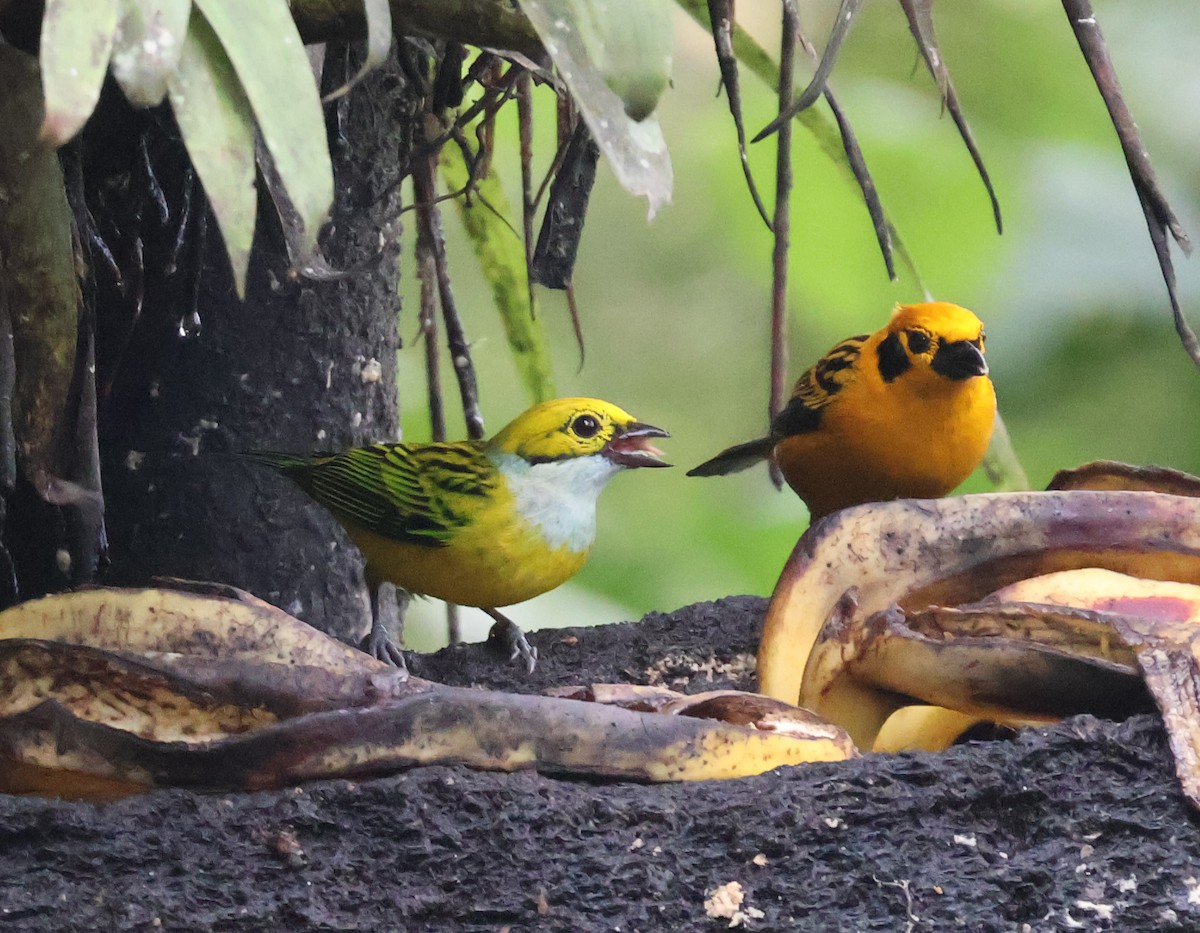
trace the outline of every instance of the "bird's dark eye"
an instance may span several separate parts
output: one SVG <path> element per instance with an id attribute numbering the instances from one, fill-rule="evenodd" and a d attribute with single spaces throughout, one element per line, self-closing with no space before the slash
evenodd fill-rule
<path id="1" fill-rule="evenodd" d="M 590 438 L 595 436 L 600 429 L 600 425 L 597 419 L 591 415 L 581 415 L 572 422 L 572 431 L 578 436 L 582 438 Z"/>
<path id="2" fill-rule="evenodd" d="M 917 354 L 922 354 L 927 352 L 931 347 L 931 338 L 926 332 L 918 330 L 910 330 L 906 332 L 908 345 L 910 352 Z"/>

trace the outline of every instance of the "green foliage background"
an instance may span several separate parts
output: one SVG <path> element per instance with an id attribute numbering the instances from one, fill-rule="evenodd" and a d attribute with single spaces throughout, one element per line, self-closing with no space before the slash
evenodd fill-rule
<path id="1" fill-rule="evenodd" d="M 844 48 L 832 81 L 856 129 L 884 202 L 933 295 L 971 307 L 988 323 L 989 359 L 1013 443 L 1036 487 L 1058 469 L 1102 457 L 1200 471 L 1200 377 L 1176 342 L 1163 285 L 1115 136 L 1059 4 L 978 0 L 935 7 L 942 48 L 1002 201 L 1006 233 L 996 236 L 984 191 L 917 55 L 897 4 L 868 4 Z M 645 204 L 620 191 L 602 162 L 575 278 L 588 343 L 581 372 L 563 297 L 540 290 L 539 305 L 553 348 L 559 394 L 601 395 L 675 434 L 665 445 L 678 469 L 619 476 L 601 501 L 599 538 L 592 561 L 570 585 L 510 611 L 526 627 L 612 622 L 735 593 L 768 593 L 808 517 L 790 492 L 776 493 L 762 469 L 723 479 L 687 479 L 683 471 L 728 445 L 765 429 L 771 241 L 746 192 L 708 34 L 680 15 L 673 86 L 658 109 L 676 168 L 674 202 L 647 224 Z M 909 278 L 890 284 L 859 198 L 797 127 L 791 282 L 793 376 L 842 336 L 878 328 L 895 302 L 922 299 L 921 287 Z M 1192 236 L 1200 239 L 1200 5 L 1193 0 L 1097 0 L 1095 6 L 1126 94 L 1168 196 Z M 452 269 L 472 339 L 490 433 L 527 405 L 488 292 L 451 210 L 446 211 Z M 414 275 L 406 265 L 401 370 L 405 437 L 428 438 Z M 444 644 L 445 627 L 436 604 L 414 607 L 407 632 L 413 648 Z M 774 91 L 743 74 L 747 127 L 752 134 L 774 116 Z M 775 4 L 739 4 L 738 14 L 769 48 L 776 46 Z M 1182 301 L 1200 327 L 1200 263 L 1177 256 Z M 768 204 L 774 175 L 772 143 L 751 147 L 756 176 Z M 836 3 L 804 3 L 805 27 L 819 44 Z M 518 191 L 514 126 L 504 123 L 509 158 L 501 167 L 511 196 Z M 466 638 L 481 638 L 489 619 L 466 615 Z M 542 111 L 539 133 L 550 133 L 550 112 Z M 984 489 L 987 481 L 975 476 L 965 488 Z M 451 420 L 450 434 L 463 436 L 461 420 Z"/>

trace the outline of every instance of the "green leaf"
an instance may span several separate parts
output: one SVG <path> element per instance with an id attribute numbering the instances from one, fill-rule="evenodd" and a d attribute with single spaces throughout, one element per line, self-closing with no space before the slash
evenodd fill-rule
<path id="1" fill-rule="evenodd" d="M 198 8 L 219 39 L 247 96 L 265 145 L 303 229 L 303 243 L 306 254 L 315 251 L 317 235 L 333 201 L 333 175 L 320 99 L 313 73 L 285 0 L 194 0 Z"/>
<path id="2" fill-rule="evenodd" d="M 66 197 L 61 167 L 55 150 L 38 136 L 43 124 L 42 88 L 36 59 L 0 43 L 0 170 L 0 309 L 9 314 L 15 375 L 11 395 L 11 422 L 20 470 L 47 499 L 56 483 L 58 446 L 66 429 L 64 422 L 75 366 L 79 302 L 72 238 L 73 221 Z M 12 464 L 4 463 L 2 472 L 9 473 Z"/>
<path id="3" fill-rule="evenodd" d="M 372 70 L 382 64 L 386 59 L 391 46 L 393 33 L 389 0 L 363 0 L 367 31 L 367 56 L 358 72 L 343 85 L 327 95 L 323 101 L 327 103 L 344 95 Z"/>
<path id="4" fill-rule="evenodd" d="M 989 480 L 995 488 L 1001 491 L 1023 491 L 1031 488 L 1028 477 L 1014 448 L 1004 421 L 997 410 L 993 433 L 982 466 Z"/>
<path id="5" fill-rule="evenodd" d="M 215 32 L 198 12 L 193 12 L 177 70 L 168 79 L 169 99 L 186 146 L 213 209 L 229 256 L 239 297 L 243 296 L 256 215 L 254 123 L 249 101 Z"/>
<path id="6" fill-rule="evenodd" d="M 519 0 L 519 5 L 537 31 L 559 74 L 569 89 L 595 141 L 608 160 L 620 184 L 632 194 L 647 196 L 651 216 L 671 198 L 673 176 L 669 154 L 657 119 L 651 115 L 637 121 L 629 113 L 644 113 L 649 103 L 648 84 L 629 64 L 630 50 L 655 48 L 655 43 L 618 39 L 619 54 L 604 54 L 605 41 L 615 39 L 619 32 L 606 12 L 592 16 L 598 0 Z M 648 13 L 663 0 L 653 0 L 642 13 L 627 11 L 624 15 L 644 18 L 650 27 L 670 29 L 670 19 Z M 624 101 L 613 89 L 613 84 L 628 96 Z"/>
<path id="7" fill-rule="evenodd" d="M 160 104 L 166 94 L 168 77 L 178 68 L 188 27 L 192 0 L 121 0 L 121 18 L 114 42 L 111 65 L 112 74 L 129 100 L 135 105 L 148 107 Z"/>
<path id="8" fill-rule="evenodd" d="M 82 127 L 96 106 L 109 62 L 117 27 L 119 0 L 46 0 L 42 23 L 40 46 L 40 60 L 45 101 L 45 115 L 41 136 L 59 146 L 70 140 Z"/>
<path id="9" fill-rule="evenodd" d="M 501 316 L 514 361 L 532 401 L 536 403 L 556 397 L 549 352 L 543 324 L 534 316 L 527 276 L 526 257 L 519 237 L 502 218 L 513 214 L 508 199 L 498 178 L 490 171 L 486 177 L 478 179 L 472 204 L 462 197 L 455 198 L 466 231 Z M 441 151 L 441 171 L 451 191 L 461 191 L 468 183 L 468 170 L 457 146 L 444 146 Z"/>
<path id="10" fill-rule="evenodd" d="M 560 8 L 561 13 L 577 30 L 590 59 L 594 62 L 609 88 L 620 97 L 627 114 L 635 121 L 641 121 L 651 114 L 669 83 L 673 52 L 673 28 L 670 3 L 666 0 L 553 0 Z"/>

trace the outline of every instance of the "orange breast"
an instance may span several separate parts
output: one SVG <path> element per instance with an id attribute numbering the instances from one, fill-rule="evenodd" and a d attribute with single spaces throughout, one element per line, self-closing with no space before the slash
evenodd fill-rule
<path id="1" fill-rule="evenodd" d="M 924 498 L 939 497 L 952 491 L 980 464 L 990 440 L 996 409 L 994 387 L 985 376 L 942 386 L 936 394 L 920 394 L 898 384 L 871 384 L 863 380 L 849 385 L 823 410 L 821 424 L 815 431 L 786 438 L 776 446 L 774 456 L 789 485 L 805 501 L 814 520 L 839 509 L 866 502 L 911 497 Z"/>

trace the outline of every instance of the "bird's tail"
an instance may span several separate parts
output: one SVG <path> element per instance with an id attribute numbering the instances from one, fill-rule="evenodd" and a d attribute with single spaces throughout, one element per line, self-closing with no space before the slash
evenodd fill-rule
<path id="1" fill-rule="evenodd" d="M 314 459 L 313 455 L 288 453 L 273 451 L 251 450 L 253 451 L 240 451 L 235 455 L 240 459 L 263 464 L 269 466 L 282 473 L 290 475 L 312 465 Z"/>
<path id="2" fill-rule="evenodd" d="M 776 439 L 768 435 L 729 448 L 711 459 L 688 471 L 687 476 L 703 476 L 724 475 L 742 471 L 769 457 L 776 443 Z"/>

